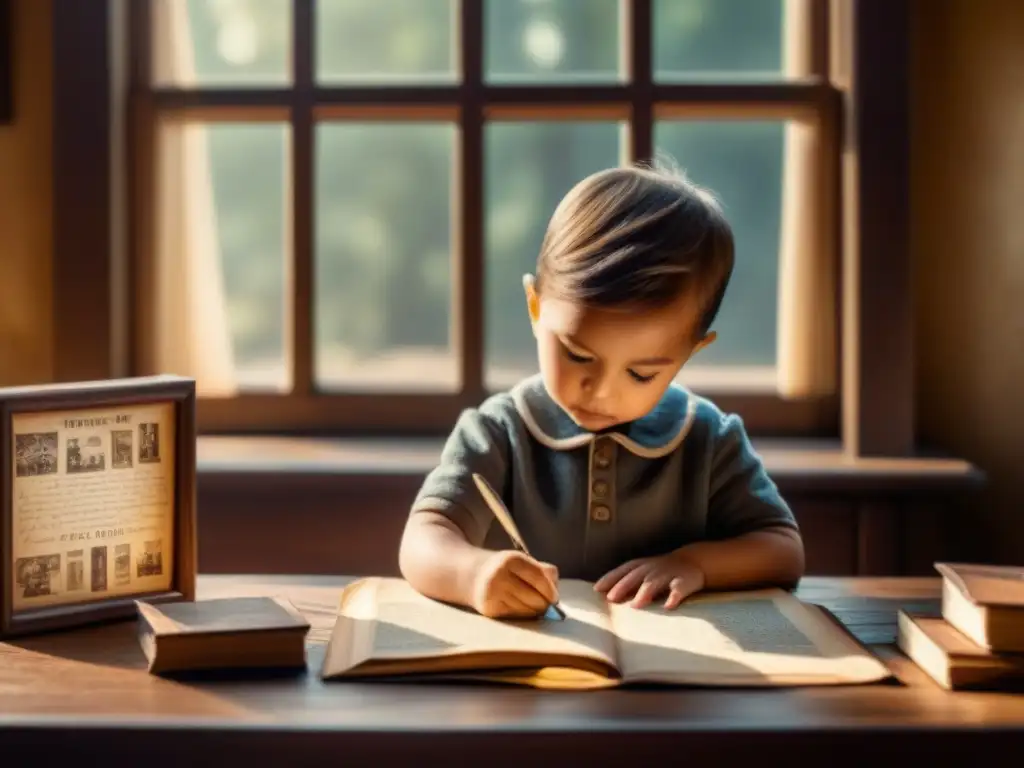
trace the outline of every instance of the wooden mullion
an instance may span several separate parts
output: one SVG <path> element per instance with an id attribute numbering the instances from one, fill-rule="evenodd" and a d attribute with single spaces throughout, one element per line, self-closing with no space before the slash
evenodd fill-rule
<path id="1" fill-rule="evenodd" d="M 470 87 L 468 81 L 460 85 L 438 86 L 391 85 L 344 87 L 312 87 L 312 100 L 319 106 L 338 105 L 348 107 L 384 105 L 396 106 L 453 105 L 461 104 L 466 94 L 472 90 L 486 105 L 555 105 L 564 103 L 601 104 L 632 103 L 638 96 L 637 88 L 630 84 L 612 85 L 507 85 L 480 83 Z M 703 81 L 660 83 L 648 81 L 639 94 L 641 98 L 653 102 L 706 103 L 727 106 L 745 104 L 813 105 L 827 99 L 832 88 L 825 78 L 817 75 L 783 81 Z M 289 106 L 293 99 L 293 90 L 289 88 L 202 87 L 197 89 L 161 86 L 152 90 L 152 97 L 161 108 L 172 109 L 194 106 Z M 645 58 L 631 52 L 629 68 L 639 67 L 639 76 L 649 78 L 651 74 Z M 646 44 L 641 36 L 639 51 Z M 645 5 L 649 0 L 631 0 Z M 481 0 L 466 0 L 470 5 Z"/>
<path id="2" fill-rule="evenodd" d="M 164 107 L 159 110 L 159 122 L 165 126 L 176 121 L 191 123 L 273 123 L 290 122 L 292 110 L 291 106 L 243 105 L 221 105 L 208 104 L 199 106 L 194 105 L 171 108 Z"/>
<path id="3" fill-rule="evenodd" d="M 460 41 L 462 69 L 459 167 L 457 211 L 459 232 L 457 253 L 453 325 L 456 330 L 462 394 L 467 401 L 479 401 L 485 397 L 484 374 L 485 339 L 484 324 L 485 305 L 484 300 L 485 283 L 484 230 L 485 207 L 483 174 L 484 160 L 483 117 L 485 99 L 483 86 L 484 0 L 462 0 L 460 18 Z"/>
<path id="4" fill-rule="evenodd" d="M 154 262 L 154 223 L 156 198 L 156 115 L 151 96 L 153 43 L 152 38 L 152 0 L 141 0 L 128 5 L 129 44 L 128 175 L 128 246 L 129 250 L 127 312 L 132 321 L 129 325 L 129 371 L 133 376 L 156 370 L 152 355 L 156 319 L 154 312 L 156 292 Z"/>
<path id="5" fill-rule="evenodd" d="M 814 99 L 717 101 L 700 99 L 654 100 L 653 119 L 676 119 L 680 116 L 698 120 L 703 116 L 754 120 L 807 118 L 830 108 L 838 93 L 823 89 Z M 590 101 L 569 98 L 562 100 L 545 97 L 520 102 L 483 100 L 483 122 L 493 119 L 538 121 L 553 120 L 606 120 L 629 119 L 634 108 L 630 97 L 620 101 Z M 321 104 L 314 101 L 313 120 L 340 120 L 406 122 L 459 120 L 462 107 L 458 101 L 449 102 L 395 103 L 366 101 L 346 104 Z M 203 122 L 277 122 L 290 119 L 291 105 L 268 104 L 254 98 L 249 103 L 239 102 L 219 103 L 212 99 L 183 100 L 159 106 L 162 121 L 178 118 Z"/>
<path id="6" fill-rule="evenodd" d="M 372 122 L 378 121 L 395 123 L 438 122 L 458 123 L 461 110 L 454 104 L 420 105 L 382 105 L 315 105 L 314 110 L 314 121 L 339 121 Z"/>
<path id="7" fill-rule="evenodd" d="M 111 128 L 113 95 L 110 58 L 112 54 L 111 8 L 106 0 L 80 0 L 53 3 L 50 33 L 52 41 L 52 231 L 53 382 L 107 379 L 115 369 L 112 315 L 114 304 L 111 252 L 115 245 L 114 233 Z"/>
<path id="8" fill-rule="evenodd" d="M 292 244 L 291 263 L 292 267 L 291 324 L 292 392 L 300 396 L 310 394 L 314 389 L 314 274 L 315 270 L 314 259 L 314 137 L 313 113 L 314 107 L 315 15 L 314 0 L 295 0 L 293 7 L 293 48 L 292 65 L 294 82 L 291 92 L 291 207 Z"/>
<path id="9" fill-rule="evenodd" d="M 908 104 L 910 7 L 907 0 L 839 0 L 834 22 L 841 50 L 837 52 L 835 78 L 843 85 L 844 115 L 842 182 L 843 208 L 842 336 L 843 358 L 843 441 L 851 456 L 891 457 L 911 455 L 915 449 L 914 406 L 913 310 L 909 245 L 909 125 Z"/>
<path id="10" fill-rule="evenodd" d="M 15 115 L 15 100 L 13 74 L 14 46 L 10 43 L 14 38 L 13 15 L 12 11 L 13 5 L 12 0 L 0 0 L 0 41 L 4 41 L 0 46 L 0 72 L 5 73 L 0 78 L 0 125 L 12 121 Z"/>
<path id="11" fill-rule="evenodd" d="M 732 103 L 692 101 L 660 102 L 653 105 L 652 120 L 702 119 L 782 120 L 797 119 L 812 119 L 834 108 L 838 94 L 830 93 L 817 104 L 748 101 Z M 588 102 L 578 101 L 556 102 L 546 100 L 542 102 L 506 103 L 484 103 L 482 120 L 522 121 L 604 121 L 629 120 L 635 108 L 630 102 Z M 427 121 L 459 121 L 462 110 L 458 103 L 444 104 L 393 104 L 313 105 L 313 125 L 319 120 L 410 122 Z M 193 122 L 279 122 L 291 119 L 292 107 L 256 104 L 208 104 L 160 108 L 160 120 L 165 124 L 174 120 Z"/>
<path id="12" fill-rule="evenodd" d="M 793 120 L 814 121 L 831 108 L 830 102 L 824 98 L 820 103 L 811 105 L 762 102 L 739 102 L 730 104 L 698 102 L 694 101 L 669 103 L 663 102 L 654 105 L 653 120 L 736 120 L 781 121 Z"/>
<path id="13" fill-rule="evenodd" d="M 152 7 L 154 0 L 138 0 L 129 5 L 129 25 L 132 44 L 129 51 L 130 71 L 129 77 L 133 95 L 151 91 L 153 82 L 152 61 L 154 47 L 152 31 Z"/>
<path id="14" fill-rule="evenodd" d="M 652 0 L 629 0 L 626 26 L 629 45 L 629 88 L 632 111 L 629 132 L 630 139 L 629 158 L 633 163 L 649 161 L 653 155 L 653 113 L 656 96 L 653 79 L 652 12 Z"/>
<path id="15" fill-rule="evenodd" d="M 627 103 L 565 103 L 561 104 L 492 104 L 484 107 L 484 121 L 523 122 L 566 121 L 580 122 L 591 121 L 605 122 L 614 121 L 628 121 L 632 113 L 631 105 Z"/>
<path id="16" fill-rule="evenodd" d="M 831 11 L 830 3 L 826 0 L 805 0 L 811 3 L 810 10 L 811 14 L 810 19 L 809 39 L 810 51 L 810 76 L 827 81 L 830 74 L 831 47 L 830 43 Z"/>

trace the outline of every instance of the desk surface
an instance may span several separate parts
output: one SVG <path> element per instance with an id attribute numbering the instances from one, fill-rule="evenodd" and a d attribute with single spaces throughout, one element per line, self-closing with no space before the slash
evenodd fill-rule
<path id="1" fill-rule="evenodd" d="M 311 620 L 307 674 L 285 679 L 191 683 L 168 681 L 148 674 L 130 622 L 0 643 L 0 753 L 81 756 L 94 748 L 103 752 L 105 762 L 142 758 L 147 768 L 225 750 L 235 757 L 251 756 L 297 765 L 315 762 L 323 753 L 423 761 L 453 754 L 486 756 L 487 762 L 537 760 L 538 752 L 601 765 L 622 745 L 643 762 L 664 750 L 723 757 L 778 750 L 785 754 L 877 754 L 877 750 L 912 748 L 916 755 L 963 753 L 976 756 L 980 738 L 986 747 L 1012 740 L 1024 741 L 1024 696 L 943 691 L 894 649 L 896 608 L 938 609 L 939 582 L 934 579 L 864 578 L 806 578 L 797 595 L 827 607 L 891 666 L 900 683 L 863 686 L 762 690 L 651 689 L 573 693 L 472 686 L 320 682 L 317 676 L 344 577 L 245 577 L 201 576 L 198 597 L 269 594 L 286 594 Z"/>

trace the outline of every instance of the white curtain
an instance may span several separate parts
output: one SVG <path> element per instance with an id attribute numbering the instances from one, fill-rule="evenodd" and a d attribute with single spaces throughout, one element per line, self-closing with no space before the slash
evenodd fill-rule
<path id="1" fill-rule="evenodd" d="M 226 294 L 223 282 L 206 128 L 201 123 L 188 121 L 180 116 L 161 120 L 156 130 L 155 283 L 154 358 L 158 371 L 190 376 L 196 379 L 197 394 L 204 397 L 231 396 L 239 391 L 234 364 Z M 186 85 L 196 82 L 186 3 L 166 0 L 154 3 L 155 52 L 154 71 L 160 81 Z"/>
<path id="2" fill-rule="evenodd" d="M 837 324 L 835 239 L 833 235 L 835 205 L 830 156 L 821 146 L 825 136 L 822 125 L 814 116 L 807 116 L 787 124 L 784 149 L 785 154 L 780 252 L 777 378 L 778 391 L 785 399 L 830 394 L 836 391 L 836 342 Z M 806 76 L 812 72 L 812 5 L 826 0 L 785 0 L 784 50 L 786 76 Z"/>

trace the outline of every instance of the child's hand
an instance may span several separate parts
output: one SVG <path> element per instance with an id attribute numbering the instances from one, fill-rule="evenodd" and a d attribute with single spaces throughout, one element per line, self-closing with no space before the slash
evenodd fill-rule
<path id="1" fill-rule="evenodd" d="M 537 561 L 515 550 L 503 550 L 488 556 L 474 578 L 472 604 L 475 610 L 483 615 L 494 618 L 521 618 L 537 616 L 544 613 L 550 604 L 558 600 L 557 580 L 559 575 L 555 566 Z"/>
<path id="2" fill-rule="evenodd" d="M 644 607 L 666 592 L 665 608 L 673 609 L 689 596 L 703 589 L 705 581 L 704 572 L 695 564 L 677 551 L 666 555 L 629 561 L 607 573 L 595 583 L 595 590 L 606 593 L 608 601 L 619 603 L 633 596 L 631 605 L 636 608 Z"/>

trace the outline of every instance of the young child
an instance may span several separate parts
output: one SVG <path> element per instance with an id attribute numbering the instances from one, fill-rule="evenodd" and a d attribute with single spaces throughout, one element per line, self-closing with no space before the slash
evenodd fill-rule
<path id="1" fill-rule="evenodd" d="M 537 343 L 540 373 L 462 413 L 443 450 L 439 465 L 429 473 L 413 504 L 399 551 L 402 576 L 422 594 L 494 617 L 522 617 L 540 614 L 558 597 L 558 576 L 587 579 L 611 601 L 643 606 L 660 599 L 671 609 L 697 591 L 795 584 L 804 572 L 803 548 L 796 521 L 751 446 L 741 420 L 672 382 L 691 355 L 714 341 L 712 326 L 733 270 L 734 250 L 732 231 L 713 197 L 684 178 L 648 168 L 617 168 L 595 173 L 573 188 L 554 211 L 540 251 L 536 276 L 524 279 L 529 317 Z M 504 499 L 533 557 L 515 551 L 471 478 L 479 472 Z"/>

